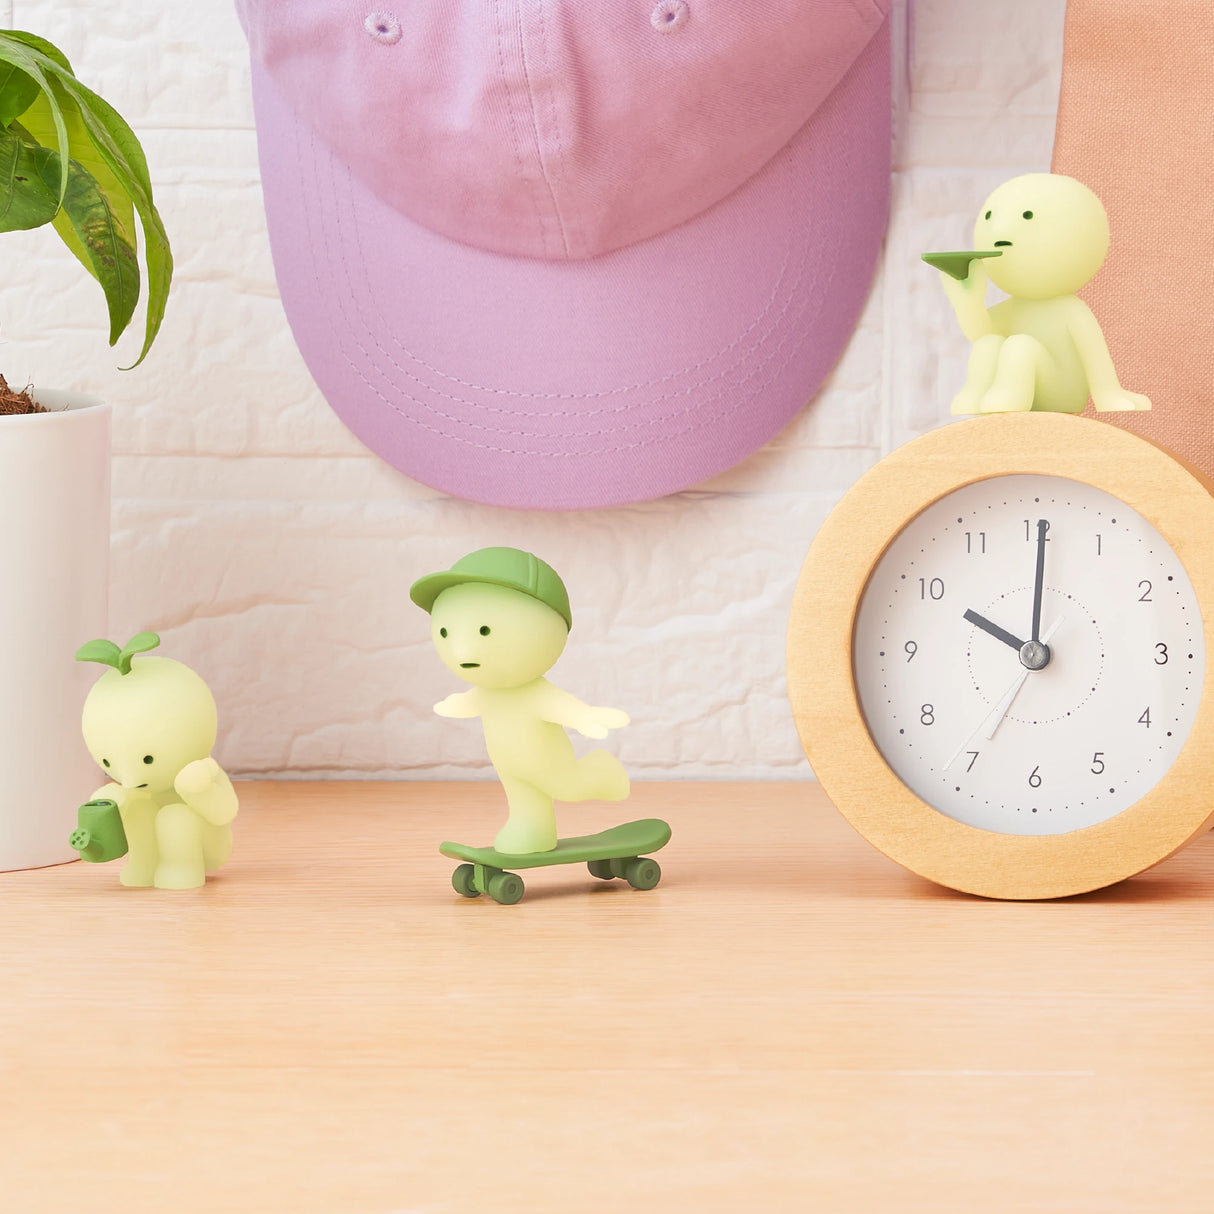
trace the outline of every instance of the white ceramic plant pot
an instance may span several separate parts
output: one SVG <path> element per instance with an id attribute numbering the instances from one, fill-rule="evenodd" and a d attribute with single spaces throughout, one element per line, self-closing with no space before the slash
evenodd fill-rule
<path id="1" fill-rule="evenodd" d="M 75 393 L 38 391 L 34 394 L 50 413 L 0 417 L 0 637 L 4 655 L 0 678 L 0 871 L 54 864 L 77 858 L 68 844 L 78 807 L 103 780 L 84 747 L 80 731 L 81 709 L 97 669 L 73 659 L 81 643 L 107 634 L 110 491 L 110 408 L 98 400 Z"/>

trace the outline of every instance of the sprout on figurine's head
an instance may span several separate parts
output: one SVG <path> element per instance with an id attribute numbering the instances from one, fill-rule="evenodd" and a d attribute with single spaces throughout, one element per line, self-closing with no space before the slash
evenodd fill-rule
<path id="1" fill-rule="evenodd" d="M 91 661 L 110 666 L 117 670 L 122 675 L 130 674 L 132 658 L 137 654 L 146 652 L 159 646 L 161 637 L 152 632 L 141 632 L 134 637 L 121 649 L 112 641 L 105 639 L 99 639 L 87 642 L 79 648 L 75 656 L 76 661 Z"/>

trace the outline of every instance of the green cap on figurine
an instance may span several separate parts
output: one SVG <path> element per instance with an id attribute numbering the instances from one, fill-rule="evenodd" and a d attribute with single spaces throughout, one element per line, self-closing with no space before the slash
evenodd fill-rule
<path id="1" fill-rule="evenodd" d="M 491 547 L 476 551 L 460 559 L 449 571 L 428 575 L 415 582 L 410 589 L 410 597 L 415 604 L 429 613 L 440 593 L 454 586 L 467 583 L 482 583 L 500 586 L 519 591 L 541 602 L 559 614 L 571 629 L 572 623 L 568 594 L 561 578 L 552 567 L 531 553 L 508 547 Z"/>

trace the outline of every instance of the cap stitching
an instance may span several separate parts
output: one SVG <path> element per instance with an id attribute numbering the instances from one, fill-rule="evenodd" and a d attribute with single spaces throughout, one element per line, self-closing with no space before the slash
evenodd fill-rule
<path id="1" fill-rule="evenodd" d="M 579 457 L 583 452 L 538 452 L 482 443 L 426 423 L 408 413 L 376 387 L 367 377 L 363 370 L 343 348 L 342 354 L 354 375 L 379 399 L 405 421 L 443 439 L 498 453 L 568 457 Z M 773 372 L 759 385 L 760 389 L 771 383 L 792 358 L 793 351 L 787 352 L 782 360 L 776 362 L 777 356 L 790 341 L 793 329 L 789 327 L 777 341 L 774 348 L 768 345 L 768 357 L 751 367 L 740 381 L 724 386 L 710 398 L 709 402 L 719 400 L 729 390 L 736 392 L 756 377 L 760 371 L 775 363 Z M 701 400 L 658 418 L 645 419 L 623 426 L 590 431 L 580 431 L 562 438 L 581 440 L 621 434 L 653 425 L 664 425 L 674 418 L 693 412 L 704 415 L 707 402 Z M 606 449 L 604 455 L 664 443 L 728 417 L 746 403 L 746 398 L 738 400 L 733 407 L 701 417 L 696 423 L 673 432 L 665 432 L 658 437 Z M 500 432 L 477 422 L 456 417 L 413 395 L 397 385 L 398 392 L 420 409 L 455 426 L 495 434 Z M 349 266 L 343 258 L 333 256 L 327 231 L 322 231 L 321 242 L 331 263 L 336 260 L 343 268 L 347 295 L 357 308 L 358 302 L 349 275 Z M 358 339 L 345 306 L 342 291 L 334 291 L 342 316 L 359 351 L 370 364 L 375 362 L 370 352 Z M 345 209 L 340 205 L 337 195 L 337 177 L 333 174 L 331 158 L 328 176 L 338 227 L 342 226 Z M 784 315 L 799 294 L 797 289 L 804 274 L 805 258 L 801 259 L 797 274 L 777 320 Z M 832 244 L 832 260 L 824 280 L 826 287 L 834 280 L 839 248 Z M 553 436 L 536 432 L 512 431 L 512 437 L 551 440 Z M 360 317 L 361 327 L 372 339 L 377 348 L 386 355 L 375 334 Z M 681 394 L 685 396 L 704 387 L 711 379 L 684 388 Z M 829 292 L 824 290 L 818 297 L 815 316 L 820 313 L 825 296 Z M 771 329 L 755 344 L 756 351 L 768 342 Z M 449 400 L 453 399 L 436 388 L 422 385 L 434 394 Z M 320 286 L 315 261 L 313 259 L 313 277 L 319 294 Z M 296 163 L 302 173 L 303 157 L 298 157 Z M 588 416 L 572 411 L 561 416 Z M 315 239 L 309 222 L 310 245 Z M 642 402 L 633 408 L 641 408 L 651 402 Z M 321 161 L 313 157 L 312 163 L 319 166 Z M 724 372 L 713 378 L 724 379 Z M 476 408 L 476 402 L 464 402 Z M 359 226 L 356 222 L 354 229 L 357 234 Z M 780 281 L 785 277 L 782 267 Z M 623 412 L 627 410 L 619 409 L 611 412 Z M 740 363 L 729 369 L 736 370 Z"/>
<path id="2" fill-rule="evenodd" d="M 507 96 L 505 108 L 518 179 L 523 183 L 536 217 L 537 226 L 546 249 L 550 243 L 548 233 L 550 221 L 538 196 L 533 179 L 527 174 L 524 163 L 514 105 Z M 495 23 L 497 57 L 500 77 L 504 89 L 507 78 L 506 59 L 503 40 L 503 29 L 507 5 L 503 2 L 492 5 L 498 11 Z"/>
<path id="3" fill-rule="evenodd" d="M 536 157 L 543 173 L 544 181 L 559 231 L 563 250 L 567 257 L 571 255 L 570 243 L 555 185 L 554 176 L 543 153 L 543 144 L 539 134 L 536 91 L 531 81 L 525 34 L 520 30 L 520 41 L 524 74 L 531 117 L 531 130 L 534 138 Z M 560 136 L 560 125 L 557 119 L 550 87 L 546 92 L 550 124 L 557 134 L 557 165 L 563 164 L 564 149 Z M 535 0 L 539 18 L 539 34 L 545 69 L 549 68 L 544 6 L 543 0 Z"/>
<path id="4" fill-rule="evenodd" d="M 708 414 L 703 400 L 661 418 L 645 420 L 620 427 L 578 433 L 561 437 L 578 441 L 618 435 L 653 424 L 666 424 L 674 417 L 695 412 L 698 420 L 675 431 L 665 431 L 659 436 L 600 449 L 596 454 L 608 455 L 669 443 L 684 435 L 718 423 L 740 410 L 754 394 L 772 383 L 793 357 L 795 346 L 778 357 L 796 333 L 804 335 L 820 313 L 837 271 L 839 245 L 831 243 L 831 259 L 823 279 L 823 290 L 818 295 L 813 317 L 806 318 L 806 323 L 788 327 L 773 345 L 769 344 L 771 328 L 755 344 L 755 350 L 767 344 L 768 358 L 750 368 L 740 381 L 724 387 L 709 400 L 717 401 L 731 388 L 736 397 L 734 403 L 726 409 Z M 585 458 L 584 451 L 538 451 L 528 448 L 514 448 L 483 442 L 441 429 L 405 411 L 368 379 L 363 368 L 354 361 L 343 345 L 340 352 L 352 372 L 370 392 L 404 421 L 444 441 L 503 455 L 521 455 L 546 459 Z M 402 395 L 425 412 L 462 428 L 494 433 L 489 427 L 444 413 L 400 388 Z M 334 259 L 327 230 L 322 230 L 320 243 L 331 262 L 336 259 L 343 267 L 347 292 L 352 302 L 357 303 L 349 277 L 349 265 L 339 256 Z M 804 275 L 805 259 L 802 255 L 795 279 L 776 320 L 784 315 L 798 295 L 797 289 Z M 339 227 L 346 212 L 338 203 L 336 178 L 332 170 L 332 159 L 328 158 L 328 176 Z M 304 157 L 297 155 L 301 129 L 297 126 L 294 133 L 296 146 L 295 166 L 302 189 Z M 765 369 L 771 371 L 750 395 L 744 395 L 739 391 Z M 356 336 L 352 325 L 349 330 L 360 353 L 371 363 L 375 361 Z M 340 290 L 333 293 L 345 322 L 351 322 Z M 305 208 L 310 247 L 317 247 L 309 209 Z M 515 431 L 514 437 L 552 440 L 551 435 Z M 311 269 L 318 296 L 322 297 L 316 259 L 311 258 Z M 683 395 L 704 387 L 701 383 L 684 388 Z M 318 168 L 323 161 L 312 154 L 311 163 Z M 362 328 L 374 338 L 374 334 L 360 318 Z M 315 150 L 316 137 L 309 131 L 309 136 Z M 782 267 L 778 283 L 783 281 L 786 268 Z M 430 388 L 437 395 L 444 395 L 438 389 Z"/>
<path id="5" fill-rule="evenodd" d="M 710 364 L 723 362 L 736 348 L 743 345 L 768 317 L 783 286 L 787 266 L 785 262 L 764 306 L 745 329 L 723 348 L 688 366 L 645 381 L 584 394 L 562 393 L 533 393 L 476 384 L 456 377 L 429 363 L 403 345 L 393 334 L 393 327 L 380 310 L 375 293 L 368 288 L 361 297 L 351 289 L 351 296 L 359 310 L 359 321 L 368 333 L 376 333 L 363 315 L 360 300 L 364 297 L 369 300 L 383 332 L 387 333 L 400 353 L 437 377 L 465 388 L 492 395 L 525 400 L 595 400 L 651 389 L 690 374 L 694 374 Z M 571 415 L 569 410 L 528 411 L 507 409 L 451 394 L 424 380 L 394 358 L 376 337 L 376 346 L 396 370 L 426 390 L 442 395 L 452 401 L 511 416 L 558 417 Z M 355 222 L 353 230 L 365 281 L 366 256 L 362 244 L 362 224 Z M 621 412 L 637 407 L 634 403 L 610 408 L 577 411 L 582 417 L 601 412 Z M 711 376 L 697 381 L 698 386 L 721 378 L 736 366 L 739 358 Z M 649 404 L 669 400 L 685 389 L 676 389 L 649 399 Z M 761 335 L 742 352 L 749 353 L 766 339 Z M 786 301 L 779 315 L 787 309 Z M 352 201 L 349 208 L 354 212 L 355 207 Z"/>
<path id="6" fill-rule="evenodd" d="M 568 437 L 592 437 L 664 425 L 671 420 L 694 410 L 699 411 L 750 381 L 774 358 L 786 341 L 786 337 L 779 339 L 774 352 L 750 369 L 742 380 L 736 380 L 736 372 L 743 364 L 739 362 L 707 379 L 702 380 L 659 399 L 663 401 L 679 396 L 687 397 L 693 392 L 702 393 L 704 389 L 720 382 L 722 386 L 705 400 L 702 396 L 695 404 L 664 414 L 594 431 L 582 430 Z M 586 418 L 608 414 L 636 413 L 654 404 L 651 400 L 609 410 L 600 409 L 583 411 L 569 410 L 548 414 L 516 413 L 452 397 L 439 389 L 422 383 L 425 390 L 442 399 L 468 405 L 478 411 L 521 420 L 537 417 Z M 477 429 L 490 433 L 499 432 L 488 426 L 444 412 L 432 403 L 410 393 L 402 385 L 395 385 L 398 392 L 421 409 L 458 427 Z M 371 384 L 358 370 L 357 365 L 346 355 L 348 363 L 373 392 L 390 407 L 403 415 L 402 410 Z M 377 350 L 391 360 L 374 331 L 363 322 L 361 328 L 371 339 Z M 782 318 L 796 297 L 802 275 L 798 274 L 785 306 L 776 319 Z M 519 438 L 549 438 L 553 436 L 513 428 L 510 433 Z M 351 324 L 351 335 L 360 352 L 371 362 L 377 361 L 357 337 Z M 346 310 L 340 293 L 335 292 L 344 321 L 349 324 L 352 318 Z M 357 308 L 357 299 L 347 278 L 348 295 Z M 753 348 L 760 351 L 769 339 L 766 334 Z M 730 374 L 735 375 L 731 381 L 725 382 Z"/>
<path id="7" fill-rule="evenodd" d="M 498 454 L 519 455 L 549 459 L 584 458 L 589 453 L 582 451 L 537 451 L 531 448 L 514 448 L 479 441 L 434 426 L 404 411 L 368 380 L 360 367 L 343 352 L 348 365 L 360 381 L 382 402 L 406 422 L 443 440 Z M 742 396 L 729 408 L 701 418 L 694 423 L 655 437 L 598 449 L 592 455 L 611 455 L 672 442 L 685 435 L 725 420 L 749 403 L 750 396 Z M 483 425 L 451 417 L 406 393 L 407 398 L 428 412 L 458 425 L 487 433 L 499 433 Z M 620 435 L 647 423 L 634 423 L 625 427 L 581 432 L 566 437 L 581 440 Z M 792 358 L 795 348 L 777 363 L 771 373 L 755 390 L 760 391 L 770 385 Z M 515 431 L 512 437 L 551 439 L 551 435 Z M 679 411 L 676 416 L 702 412 L 701 405 L 695 405 Z M 735 386 L 743 388 L 758 372 L 756 368 Z M 789 342 L 791 334 L 787 333 L 777 342 L 776 351 Z"/>
<path id="8" fill-rule="evenodd" d="M 742 379 L 729 386 L 737 397 L 732 407 L 708 414 L 703 400 L 662 418 L 636 422 L 626 426 L 581 432 L 565 437 L 580 440 L 617 436 L 646 426 L 664 423 L 676 417 L 694 412 L 700 415 L 696 422 L 658 436 L 602 449 L 597 454 L 608 455 L 672 442 L 682 436 L 726 419 L 746 405 L 754 394 L 773 382 L 795 354 L 795 346 L 778 359 L 782 349 L 790 344 L 794 333 L 811 327 L 807 325 L 787 329 L 773 346 L 768 346 L 769 356 L 761 363 L 750 368 Z M 342 353 L 353 374 L 375 396 L 405 422 L 443 440 L 499 454 L 549 458 L 580 458 L 586 454 L 581 451 L 538 451 L 528 448 L 514 448 L 480 441 L 431 425 L 407 412 L 369 380 L 364 371 L 343 348 Z M 455 426 L 491 434 L 500 433 L 482 424 L 446 414 L 402 389 L 400 393 L 426 413 L 450 422 Z M 763 370 L 771 370 L 766 378 L 748 395 L 741 392 Z M 512 437 L 523 439 L 536 438 L 550 440 L 552 435 L 514 431 Z M 355 336 L 355 344 L 368 361 L 375 361 Z M 833 262 L 825 282 L 833 280 L 835 267 Z M 726 388 L 709 399 L 715 401 L 726 395 Z M 349 319 L 343 305 L 339 302 L 344 321 Z M 341 292 L 335 292 L 336 297 L 341 300 Z"/>
<path id="9" fill-rule="evenodd" d="M 400 364 L 383 345 L 375 328 L 368 324 L 362 308 L 362 300 L 369 298 L 384 329 L 390 332 L 391 327 L 379 310 L 374 292 L 367 288 L 361 295 L 355 291 L 349 276 L 349 265 L 341 258 L 348 295 L 358 314 L 357 318 L 361 330 L 368 335 L 378 351 L 394 368 L 425 391 L 448 401 L 469 406 L 483 413 L 491 413 L 515 419 L 540 418 L 563 418 L 567 417 L 588 418 L 605 414 L 614 415 L 651 409 L 655 405 L 686 395 L 693 391 L 700 392 L 706 387 L 725 380 L 734 374 L 743 361 L 741 357 L 707 377 L 699 379 L 692 384 L 658 396 L 651 396 L 647 400 L 613 407 L 582 410 L 571 409 L 543 411 L 509 410 L 445 392 L 438 386 L 425 382 Z M 769 340 L 770 332 L 785 315 L 798 295 L 801 282 L 804 277 L 804 260 L 798 266 L 795 279 L 786 293 L 779 311 L 771 320 L 767 329 L 744 352 L 747 356 L 758 350 Z M 474 424 L 443 413 L 398 385 L 403 395 L 429 412 L 446 418 L 459 425 Z M 787 260 L 782 266 L 772 296 L 760 315 L 746 330 L 747 335 L 756 327 L 758 320 L 766 316 L 771 310 L 775 295 L 787 276 Z M 355 243 L 359 251 L 360 262 L 365 266 L 365 258 L 362 252 L 360 234 L 363 225 L 356 221 L 353 225 Z M 659 425 L 682 410 L 619 429 L 633 428 L 637 425 Z M 610 393 L 604 392 L 579 396 L 564 393 L 559 399 L 576 400 L 596 399 Z M 695 370 L 721 358 L 719 354 L 693 365 L 689 370 Z M 721 353 L 729 351 L 741 342 L 737 339 Z M 673 374 L 651 382 L 663 382 L 675 378 Z M 352 319 L 342 306 L 343 318 L 348 322 Z M 407 354 L 413 356 L 394 339 L 396 346 Z M 359 344 L 360 351 L 370 358 L 370 353 Z M 351 199 L 350 208 L 354 214 L 355 207 Z M 615 389 L 609 394 L 617 394 L 621 390 Z M 340 213 L 342 209 L 338 203 L 336 210 Z M 528 394 L 514 393 L 518 397 Z M 729 390 L 727 384 L 721 391 Z M 720 392 L 711 399 L 718 399 Z"/>

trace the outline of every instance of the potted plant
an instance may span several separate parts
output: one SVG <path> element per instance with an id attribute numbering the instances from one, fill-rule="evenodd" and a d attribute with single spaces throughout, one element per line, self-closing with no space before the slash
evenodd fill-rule
<path id="1" fill-rule="evenodd" d="M 68 843 L 76 808 L 97 781 L 80 736 L 80 714 L 90 675 L 73 657 L 82 642 L 107 633 L 109 522 L 109 410 L 107 404 L 81 394 L 43 390 L 12 391 L 0 376 L 0 628 L 7 652 L 0 701 L 0 870 L 38 866 L 76 858 Z M 67 59 L 54 45 L 30 33 L 0 30 L 0 232 L 50 225 L 102 288 L 108 309 L 111 346 L 129 325 L 140 295 L 141 263 L 147 278 L 146 326 L 139 365 L 160 328 L 172 273 L 170 247 L 153 199 L 145 157 L 137 138 L 115 110 L 77 80 Z M 135 216 L 142 230 L 142 253 L 136 247 Z"/>

